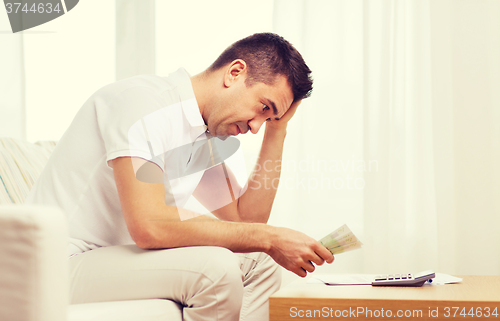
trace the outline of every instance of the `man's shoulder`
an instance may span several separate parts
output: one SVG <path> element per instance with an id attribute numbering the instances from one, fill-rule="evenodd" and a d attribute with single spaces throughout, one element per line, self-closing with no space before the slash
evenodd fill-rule
<path id="1" fill-rule="evenodd" d="M 103 87 L 96 92 L 97 95 L 109 95 L 107 94 L 116 95 L 130 91 L 143 91 L 151 93 L 152 92 L 162 92 L 166 90 L 172 89 L 172 85 L 165 81 L 166 78 L 155 75 L 146 74 L 142 75 L 139 75 L 119 80 L 113 83 L 107 85 Z"/>
<path id="2" fill-rule="evenodd" d="M 103 87 L 94 94 L 95 96 L 110 99 L 122 98 L 127 99 L 131 96 L 140 97 L 143 95 L 151 98 L 156 95 L 168 100 L 170 99 L 177 100 L 179 94 L 176 92 L 184 92 L 190 89 L 191 85 L 189 76 L 185 70 L 182 68 L 166 77 L 152 74 L 147 74 L 139 75 L 119 80 Z"/>

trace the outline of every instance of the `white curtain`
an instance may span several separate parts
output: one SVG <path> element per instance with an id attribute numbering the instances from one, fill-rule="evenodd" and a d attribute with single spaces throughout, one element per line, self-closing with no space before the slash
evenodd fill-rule
<path id="1" fill-rule="evenodd" d="M 0 137 L 12 137 L 25 140 L 26 136 L 25 97 L 24 68 L 23 33 L 12 34 L 7 14 L 0 15 L 0 114 Z"/>
<path id="2" fill-rule="evenodd" d="M 155 0 L 144 0 L 140 1 L 132 0 L 116 0 L 116 80 L 130 77 L 141 74 L 155 74 Z"/>
<path id="3" fill-rule="evenodd" d="M 275 0 L 273 29 L 296 45 L 313 71 L 315 86 L 312 97 L 304 101 L 290 126 L 285 154 L 285 164 L 296 162 L 304 166 L 284 168 L 282 186 L 274 212 L 274 223 L 298 229 L 318 238 L 347 222 L 364 243 L 363 250 L 339 255 L 333 265 L 320 269 L 330 272 L 352 272 L 375 273 L 429 270 L 455 274 L 500 274 L 500 182 L 500 1 L 358 0 L 343 1 L 321 0 Z M 307 185 L 289 183 L 302 179 Z"/>

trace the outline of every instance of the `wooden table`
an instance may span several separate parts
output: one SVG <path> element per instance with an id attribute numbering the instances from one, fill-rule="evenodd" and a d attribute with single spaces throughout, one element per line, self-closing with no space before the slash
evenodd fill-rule
<path id="1" fill-rule="evenodd" d="M 375 320 L 461 320 L 465 319 L 488 320 L 500 320 L 500 276 L 459 276 L 464 280 L 457 284 L 435 285 L 425 285 L 421 287 L 374 287 L 370 285 L 338 286 L 327 286 L 323 284 L 311 284 L 303 280 L 296 281 L 285 287 L 270 297 L 270 321 L 293 320 L 317 320 L 340 319 Z"/>

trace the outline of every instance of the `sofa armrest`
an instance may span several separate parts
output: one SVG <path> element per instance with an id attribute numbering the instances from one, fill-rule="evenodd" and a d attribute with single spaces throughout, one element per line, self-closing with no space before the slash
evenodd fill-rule
<path id="1" fill-rule="evenodd" d="M 0 207 L 0 320 L 18 321 L 65 321 L 67 317 L 68 291 L 68 269 L 66 252 L 68 237 L 66 220 L 63 214 L 59 209 L 41 206 L 9 205 Z"/>

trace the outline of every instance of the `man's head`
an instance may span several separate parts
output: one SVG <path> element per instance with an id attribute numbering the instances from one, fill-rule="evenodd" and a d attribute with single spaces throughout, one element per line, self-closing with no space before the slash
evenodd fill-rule
<path id="1" fill-rule="evenodd" d="M 311 72 L 298 52 L 293 46 L 280 36 L 269 33 L 262 33 L 253 35 L 238 41 L 227 48 L 205 72 L 193 78 L 193 84 L 202 115 L 212 135 L 217 136 L 228 136 L 248 132 L 257 133 L 264 122 L 269 121 L 275 122 L 283 117 L 294 101 L 298 102 L 310 95 L 312 88 Z M 289 117 L 285 117 L 286 121 L 275 123 L 281 126 L 285 125 Z"/>
<path id="2" fill-rule="evenodd" d="M 301 100 L 310 96 L 313 82 L 310 76 L 311 71 L 306 64 L 299 52 L 286 40 L 281 36 L 271 33 L 257 33 L 236 42 L 227 48 L 216 60 L 210 67 L 208 71 L 214 71 L 223 67 L 237 59 L 241 59 L 246 62 L 248 70 L 248 75 L 246 81 L 247 86 L 252 86 L 253 84 L 261 82 L 268 85 L 274 85 L 278 75 L 285 76 L 292 90 L 294 101 Z"/>

